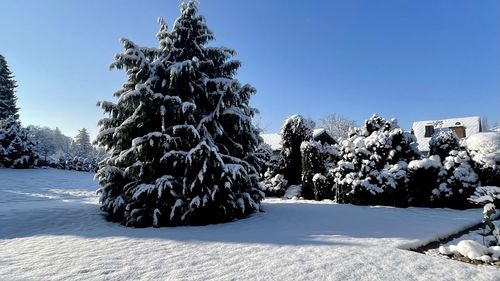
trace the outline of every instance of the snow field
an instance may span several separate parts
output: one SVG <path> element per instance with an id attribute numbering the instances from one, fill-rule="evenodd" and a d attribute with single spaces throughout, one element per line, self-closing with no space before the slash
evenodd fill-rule
<path id="1" fill-rule="evenodd" d="M 151 228 L 138 229 L 125 227 L 106 221 L 98 207 L 94 190 L 98 187 L 90 173 L 53 170 L 16 170 L 0 169 L 0 280 L 263 280 L 500 280 L 500 271 L 494 268 L 482 267 L 404 250 L 445 236 L 480 222 L 482 213 L 478 209 L 462 211 L 443 209 L 371 207 L 334 204 L 328 201 L 315 202 L 311 201 L 268 199 L 263 202 L 263 212 L 242 220 L 231 223 L 199 227 Z"/>

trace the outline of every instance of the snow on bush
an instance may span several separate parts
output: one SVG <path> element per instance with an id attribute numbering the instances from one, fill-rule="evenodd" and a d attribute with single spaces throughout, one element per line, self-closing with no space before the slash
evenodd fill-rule
<path id="1" fill-rule="evenodd" d="M 302 192 L 302 186 L 300 185 L 292 185 L 287 188 L 283 197 L 286 199 L 299 199 L 304 198 L 301 196 Z"/>
<path id="2" fill-rule="evenodd" d="M 264 174 L 264 179 L 261 184 L 262 185 L 262 189 L 267 197 L 282 197 L 286 190 L 287 190 L 288 182 L 284 177 L 282 174 L 274 174 L 269 170 Z"/>
<path id="3" fill-rule="evenodd" d="M 454 254 L 463 256 L 471 260 L 479 260 L 485 262 L 494 262 L 500 260 L 500 229 L 493 221 L 492 217 L 496 212 L 495 205 L 491 201 L 495 198 L 500 198 L 500 194 L 493 188 L 487 188 L 488 192 L 494 191 L 495 195 L 479 195 L 472 199 L 475 202 L 482 204 L 486 203 L 483 208 L 483 224 L 490 229 L 485 235 L 491 235 L 494 240 L 494 245 L 483 245 L 473 240 L 462 240 L 457 245 L 443 246 L 439 246 L 439 252 L 444 255 L 450 255 Z M 483 244 L 485 240 L 483 239 Z"/>
<path id="4" fill-rule="evenodd" d="M 322 151 L 322 146 L 319 142 L 313 141 L 305 141 L 301 144 L 302 166 L 302 196 L 306 199 L 311 199 L 320 200 L 332 197 L 331 187 L 332 185 L 327 182 L 325 175 L 327 172 L 325 160 Z M 320 176 L 322 180 L 319 180 Z"/>
<path id="5" fill-rule="evenodd" d="M 473 196 L 470 197 L 470 201 L 477 204 L 483 205 L 483 224 L 489 229 L 485 236 L 490 235 L 494 239 L 487 242 L 487 245 L 482 245 L 476 241 L 468 240 L 460 241 L 457 245 L 443 246 L 439 247 L 439 252 L 444 255 L 450 255 L 454 254 L 464 256 L 471 260 L 479 260 L 485 262 L 500 261 L 500 229 L 493 221 L 493 215 L 496 214 L 496 209 L 494 201 L 500 199 L 500 188 L 493 186 L 479 186 Z M 483 237 L 483 244 L 485 243 L 485 239 Z"/>
<path id="6" fill-rule="evenodd" d="M 440 179 L 440 175 L 442 171 L 442 166 L 440 157 L 436 155 L 431 155 L 430 157 L 418 160 L 414 160 L 409 163 L 408 168 L 409 179 L 408 188 L 408 200 L 410 205 L 413 206 L 428 207 L 432 203 L 430 203 L 432 196 L 434 190 L 439 187 Z"/>
<path id="7" fill-rule="evenodd" d="M 444 207 L 463 209 L 469 207 L 470 203 L 468 199 L 474 192 L 478 184 L 478 176 L 472 168 L 472 163 L 467 151 L 462 151 L 452 150 L 442 163 L 442 168 L 439 175 L 440 177 L 440 186 L 432 191 L 432 200 L 435 206 Z"/>
<path id="8" fill-rule="evenodd" d="M 339 143 L 339 160 L 335 169 L 336 197 L 337 202 L 347 202 L 357 204 L 376 204 L 402 206 L 407 204 L 406 186 L 408 182 L 407 170 L 409 162 L 419 157 L 420 154 L 417 149 L 415 137 L 399 128 L 395 119 L 386 120 L 378 115 L 374 115 L 366 121 L 364 127 L 351 130 L 348 138 Z"/>
<path id="9" fill-rule="evenodd" d="M 429 140 L 429 145 L 430 155 L 438 155 L 442 159 L 448 156 L 452 150 L 460 150 L 460 141 L 456 133 L 451 130 L 440 130 L 432 136 L 430 142 Z"/>
<path id="10" fill-rule="evenodd" d="M 477 186 L 474 193 L 469 199 L 471 202 L 482 205 L 482 204 L 499 202 L 500 198 L 500 187 L 494 186 Z"/>
<path id="11" fill-rule="evenodd" d="M 313 122 L 304 118 L 300 115 L 294 115 L 286 119 L 280 131 L 282 142 L 281 156 L 283 161 L 282 172 L 289 185 L 297 185 L 301 183 L 302 169 L 301 144 L 305 141 L 311 140 L 314 126 Z"/>
<path id="12" fill-rule="evenodd" d="M 493 185 L 500 186 L 500 132 L 486 132 L 472 135 L 466 139 L 467 149 L 469 152 L 474 163 L 474 167 L 478 174 L 482 185 Z"/>
<path id="13" fill-rule="evenodd" d="M 35 160 L 35 154 L 34 150 L 35 144 L 29 138 L 29 131 L 21 126 L 21 123 L 17 120 L 15 116 L 11 116 L 0 121 L 0 166 L 14 168 L 29 168 L 33 167 Z"/>
<path id="14" fill-rule="evenodd" d="M 472 202 L 480 205 L 484 205 L 483 210 L 483 222 L 490 230 L 488 234 L 493 236 L 495 240 L 497 245 L 500 246 L 500 229 L 493 221 L 493 215 L 496 214 L 496 209 L 495 202 L 500 202 L 500 187 L 492 186 L 481 186 L 476 189 L 474 194 L 468 199 Z"/>

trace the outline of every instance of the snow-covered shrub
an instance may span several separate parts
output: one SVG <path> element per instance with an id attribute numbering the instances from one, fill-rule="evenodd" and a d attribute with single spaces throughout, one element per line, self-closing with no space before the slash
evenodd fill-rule
<path id="1" fill-rule="evenodd" d="M 432 191 L 432 200 L 434 206 L 461 209 L 469 207 L 470 203 L 468 199 L 474 192 L 478 184 L 478 177 L 472 167 L 472 162 L 467 152 L 463 151 L 452 150 L 442 163 L 442 168 L 440 172 L 440 186 Z"/>
<path id="2" fill-rule="evenodd" d="M 500 246 L 493 246 L 487 247 L 475 241 L 471 240 L 462 240 L 456 245 L 444 246 L 440 246 L 439 251 L 441 254 L 450 256 L 454 254 L 463 256 L 471 260 L 486 262 L 497 261 L 500 259 Z"/>
<path id="3" fill-rule="evenodd" d="M 313 131 L 314 123 L 311 121 L 306 119 L 299 115 L 293 115 L 285 121 L 280 131 L 282 142 L 281 156 L 283 160 L 283 174 L 289 185 L 297 185 L 301 183 L 302 167 L 301 146 L 302 142 L 311 140 Z"/>
<path id="4" fill-rule="evenodd" d="M 302 190 L 302 186 L 300 185 L 292 185 L 287 188 L 283 197 L 286 199 L 298 199 L 302 198 L 301 196 Z"/>
<path id="5" fill-rule="evenodd" d="M 302 166 L 302 196 L 306 199 L 311 199 L 320 200 L 328 198 L 332 198 L 332 184 L 328 184 L 327 180 L 325 176 L 327 172 L 325 161 L 322 151 L 322 146 L 319 142 L 313 141 L 305 141 L 301 144 Z"/>
<path id="6" fill-rule="evenodd" d="M 472 202 L 476 204 L 483 205 L 483 222 L 485 230 L 487 229 L 486 238 L 483 238 L 483 245 L 473 240 L 462 240 L 457 245 L 443 246 L 439 247 L 439 252 L 444 255 L 459 255 L 467 258 L 471 260 L 476 260 L 484 262 L 496 262 L 500 260 L 500 227 L 493 222 L 493 215 L 496 214 L 496 208 L 494 202 L 500 200 L 500 187 L 492 186 L 480 186 L 469 199 Z"/>
<path id="7" fill-rule="evenodd" d="M 487 203 L 493 203 L 496 205 L 500 205 L 500 187 L 494 186 L 477 186 L 474 193 L 469 199 L 472 203 L 483 205 Z"/>
<path id="8" fill-rule="evenodd" d="M 450 130 L 440 130 L 432 136 L 429 142 L 429 155 L 438 155 L 441 159 L 445 159 L 449 154 L 453 150 L 460 150 L 460 141 L 458 137 L 454 131 Z"/>
<path id="9" fill-rule="evenodd" d="M 408 166 L 408 174 L 409 178 L 408 189 L 408 201 L 411 206 L 427 207 L 431 205 L 431 199 L 433 195 L 433 190 L 439 187 L 440 180 L 440 176 L 442 169 L 441 159 L 436 155 L 431 155 L 430 157 L 411 161 Z"/>
<path id="10" fill-rule="evenodd" d="M 339 160 L 334 170 L 336 187 L 336 201 L 341 202 L 347 202 L 357 204 L 377 204 L 397 206 L 403 206 L 407 205 L 406 186 L 408 182 L 407 171 L 407 163 L 419 157 L 419 153 L 416 147 L 416 137 L 398 127 L 396 119 L 386 120 L 378 115 L 374 115 L 366 121 L 364 127 L 351 130 L 348 138 L 344 140 L 338 145 L 339 153 Z"/>
<path id="11" fill-rule="evenodd" d="M 265 164 L 266 168 L 265 172 L 261 177 L 261 187 L 267 197 L 279 197 L 283 196 L 285 192 L 288 185 L 288 182 L 283 175 L 283 161 L 280 155 L 271 155 L 269 159 Z"/>
<path id="12" fill-rule="evenodd" d="M 485 133 L 480 133 L 472 135 L 466 139 L 467 149 L 474 163 L 474 170 L 478 173 L 480 181 L 482 185 L 487 185 L 500 186 L 500 132 L 487 132 Z"/>
<path id="13" fill-rule="evenodd" d="M 0 120 L 0 166 L 15 168 L 29 168 L 33 167 L 36 157 L 34 150 L 35 144 L 28 138 L 29 134 L 28 130 L 22 127 L 20 122 L 13 116 L 11 116 L 6 119 Z"/>
<path id="14" fill-rule="evenodd" d="M 109 116 L 99 121 L 100 131 L 97 137 L 98 144 L 107 148 L 108 156 L 100 164 L 97 176 L 100 182 L 102 209 L 108 213 L 110 218 L 130 226 L 150 226 L 199 225 L 232 221 L 246 216 L 258 210 L 264 194 L 259 187 L 259 174 L 257 168 L 247 161 L 254 153 L 259 143 L 258 131 L 251 122 L 256 110 L 248 104 L 255 89 L 249 85 L 242 85 L 233 77 L 241 63 L 232 59 L 236 52 L 230 48 L 208 46 L 215 37 L 206 25 L 204 17 L 198 15 L 196 1 L 192 0 L 187 4 L 181 4 L 181 16 L 176 20 L 172 30 L 160 19 L 160 30 L 157 35 L 159 48 L 141 47 L 126 39 L 121 39 L 126 51 L 116 56 L 112 68 L 125 69 L 128 77 L 122 89 L 115 93 L 118 101 L 98 103 Z"/>
<path id="15" fill-rule="evenodd" d="M 91 172 L 97 172 L 98 168 L 98 163 L 97 159 L 78 157 L 77 158 L 76 156 L 71 159 L 65 161 L 67 162 L 64 165 L 64 169 L 80 171 Z"/>
<path id="16" fill-rule="evenodd" d="M 496 214 L 496 208 L 495 203 L 498 203 L 500 200 L 500 187 L 492 186 L 481 186 L 476 189 L 475 193 L 468 199 L 472 202 L 479 205 L 483 205 L 483 222 L 489 229 L 488 235 L 492 235 L 495 240 L 497 246 L 500 246 L 500 229 L 493 221 L 492 215 Z"/>
<path id="17" fill-rule="evenodd" d="M 268 169 L 264 176 L 264 179 L 261 184 L 261 187 L 264 192 L 266 197 L 280 197 L 284 195 L 286 190 L 288 186 L 288 182 L 284 177 L 283 175 L 279 173 L 275 174 L 271 172 L 272 171 Z"/>

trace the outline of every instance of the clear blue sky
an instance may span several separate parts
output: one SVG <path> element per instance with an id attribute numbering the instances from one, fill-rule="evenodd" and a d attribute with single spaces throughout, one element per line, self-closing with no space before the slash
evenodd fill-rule
<path id="1" fill-rule="evenodd" d="M 286 117 L 296 113 L 316 119 L 331 113 L 342 114 L 361 123 L 374 112 L 398 118 L 402 127 L 409 130 L 412 121 L 473 115 L 488 116 L 489 122 L 500 121 L 500 0 L 415 0 L 269 1 L 201 0 L 200 11 L 207 19 L 208 25 L 215 33 L 217 40 L 214 44 L 236 49 L 243 64 L 238 76 L 242 83 L 250 83 L 258 89 L 251 103 L 261 111 L 259 118 L 267 131 L 277 131 Z M 7 0 L 0 2 L 0 53 L 5 56 L 18 81 L 18 103 L 23 123 L 58 127 L 67 135 L 74 136 L 80 128 L 87 127 L 94 137 L 97 132 L 96 123 L 103 113 L 94 104 L 99 100 L 113 100 L 112 93 L 119 89 L 125 78 L 123 72 L 107 69 L 115 53 L 121 51 L 119 37 L 126 37 L 141 45 L 156 46 L 157 16 L 163 16 L 171 26 L 178 13 L 179 1 L 167 0 L 148 1 L 102 0 L 69 1 L 57 0 Z"/>

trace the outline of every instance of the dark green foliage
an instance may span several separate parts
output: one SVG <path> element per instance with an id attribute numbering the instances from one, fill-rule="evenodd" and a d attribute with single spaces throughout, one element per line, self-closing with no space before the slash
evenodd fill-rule
<path id="1" fill-rule="evenodd" d="M 432 198 L 432 206 L 443 207 L 458 209 L 463 209 L 473 207 L 468 198 L 473 195 L 478 185 L 478 176 L 474 171 L 472 167 L 472 162 L 470 157 L 466 151 L 462 151 L 452 150 L 442 163 L 443 167 L 440 176 L 440 184 L 437 189 L 433 190 Z"/>
<path id="2" fill-rule="evenodd" d="M 32 142 L 28 137 L 29 131 L 22 127 L 19 121 L 18 122 L 14 116 L 8 118 L 0 121 L 0 166 L 23 169 L 26 168 L 31 168 L 36 160 L 34 150 L 35 143 Z"/>
<path id="3" fill-rule="evenodd" d="M 434 134 L 429 142 L 429 151 L 430 149 L 429 155 L 438 155 L 443 161 L 447 157 L 452 150 L 460 150 L 460 141 L 458 137 L 455 132 L 451 131 L 440 130 L 439 132 Z"/>
<path id="4" fill-rule="evenodd" d="M 425 158 L 421 160 L 417 160 L 410 162 L 408 169 L 408 201 L 410 206 L 423 207 L 429 207 L 434 206 L 431 200 L 433 196 L 433 190 L 438 189 L 441 181 L 440 175 L 442 171 L 442 166 L 440 158 L 432 155 L 430 158 Z"/>
<path id="5" fill-rule="evenodd" d="M 301 184 L 302 166 L 301 146 L 302 142 L 312 140 L 312 129 L 315 125 L 310 121 L 305 119 L 299 115 L 293 115 L 286 120 L 281 130 L 282 147 L 281 154 L 283 161 L 283 176 L 287 181 L 289 186 L 292 185 L 297 185 Z"/>
<path id="6" fill-rule="evenodd" d="M 5 119 L 12 116 L 16 119 L 18 118 L 18 108 L 16 107 L 16 103 L 17 99 L 15 95 L 15 88 L 17 87 L 16 83 L 4 57 L 0 54 L 0 120 Z"/>
<path id="7" fill-rule="evenodd" d="M 202 16 L 198 15 L 195 0 L 181 6 L 181 15 L 176 21 L 173 29 L 169 31 L 164 21 L 160 20 L 160 30 L 157 35 L 159 48 L 141 48 L 128 40 L 122 39 L 126 51 L 117 55 L 112 67 L 127 70 L 128 80 L 116 94 L 117 103 L 105 102 L 99 103 L 108 116 L 99 122 L 101 129 L 96 142 L 106 147 L 109 155 L 100 165 L 98 176 L 101 186 L 102 209 L 108 213 L 110 218 L 130 226 L 152 226 L 199 225 L 231 221 L 244 217 L 258 210 L 263 195 L 259 187 L 259 176 L 255 153 L 259 140 L 257 131 L 250 121 L 256 110 L 249 106 L 250 97 L 256 90 L 249 85 L 242 85 L 233 78 L 241 63 L 231 59 L 235 53 L 234 49 L 207 47 L 208 42 L 214 39 L 213 33 L 208 29 Z"/>
<path id="8" fill-rule="evenodd" d="M 302 196 L 306 199 L 311 199 L 320 200 L 328 198 L 332 198 L 332 193 L 331 189 L 332 185 L 328 186 L 325 176 L 327 172 L 325 160 L 322 151 L 322 147 L 320 143 L 313 141 L 306 141 L 301 144 L 302 166 Z"/>

